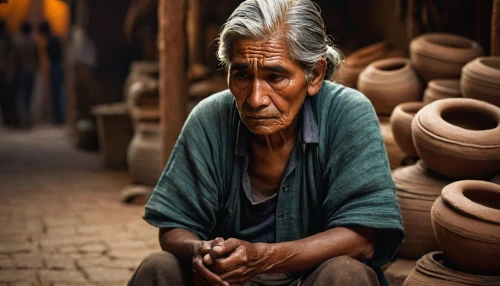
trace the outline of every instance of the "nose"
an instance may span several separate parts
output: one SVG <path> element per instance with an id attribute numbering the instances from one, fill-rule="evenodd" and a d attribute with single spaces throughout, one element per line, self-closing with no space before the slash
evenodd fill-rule
<path id="1" fill-rule="evenodd" d="M 256 109 L 261 107 L 265 107 L 269 105 L 270 103 L 270 99 L 266 92 L 266 84 L 262 82 L 258 78 L 254 78 L 252 84 L 252 85 L 249 96 L 247 98 L 247 103 L 252 107 Z"/>

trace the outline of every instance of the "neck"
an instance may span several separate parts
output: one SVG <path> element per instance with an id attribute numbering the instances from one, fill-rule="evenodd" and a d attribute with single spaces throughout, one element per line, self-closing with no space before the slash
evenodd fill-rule
<path id="1" fill-rule="evenodd" d="M 279 149 L 286 145 L 295 141 L 297 137 L 299 131 L 298 124 L 299 120 L 299 116 L 296 116 L 292 123 L 287 127 L 283 129 L 281 129 L 274 133 L 268 135 L 264 135 L 254 134 L 252 140 L 256 143 L 260 145 L 264 145 L 268 147 L 271 151 L 274 150 Z"/>

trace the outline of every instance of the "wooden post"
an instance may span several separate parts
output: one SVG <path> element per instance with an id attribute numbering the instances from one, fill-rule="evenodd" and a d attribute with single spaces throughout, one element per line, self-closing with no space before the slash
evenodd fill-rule
<path id="1" fill-rule="evenodd" d="M 491 56 L 500 56 L 500 0 L 494 0 L 493 3 L 491 29 L 491 50 L 490 52 Z"/>
<path id="2" fill-rule="evenodd" d="M 204 30 L 203 30 L 201 18 L 201 5 L 200 0 L 189 0 L 188 3 L 187 21 L 186 25 L 187 27 L 188 47 L 189 55 L 188 53 L 189 64 L 189 68 L 196 64 L 203 64 L 202 53 L 202 38 Z"/>
<path id="3" fill-rule="evenodd" d="M 187 115 L 186 107 L 187 103 L 186 56 L 186 30 L 185 26 L 186 12 L 186 0 L 160 0 L 159 5 L 159 25 L 160 25 L 158 46 L 160 57 L 160 123 L 162 150 L 161 154 L 162 164 L 167 162 L 173 149 L 181 130 Z"/>

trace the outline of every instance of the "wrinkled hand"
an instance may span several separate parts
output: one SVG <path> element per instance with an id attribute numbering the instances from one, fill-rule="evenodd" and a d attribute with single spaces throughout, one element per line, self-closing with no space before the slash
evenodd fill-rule
<path id="1" fill-rule="evenodd" d="M 203 260 L 204 255 L 210 255 L 212 248 L 216 245 L 224 241 L 222 238 L 217 238 L 210 241 L 202 241 L 196 245 L 193 250 L 192 261 L 192 269 L 193 271 L 192 276 L 194 284 L 197 286 L 221 285 L 222 280 L 218 275 L 214 273 L 204 265 Z"/>
<path id="2" fill-rule="evenodd" d="M 203 263 L 212 271 L 222 279 L 223 283 L 222 285 L 241 285 L 256 275 L 262 273 L 265 268 L 265 260 L 266 258 L 264 245 L 251 243 L 241 240 L 230 238 L 230 239 L 217 243 L 212 249 L 209 254 L 205 254 L 203 258 Z"/>

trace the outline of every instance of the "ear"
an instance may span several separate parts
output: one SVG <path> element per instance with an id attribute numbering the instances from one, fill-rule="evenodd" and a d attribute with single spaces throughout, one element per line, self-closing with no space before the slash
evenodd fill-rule
<path id="1" fill-rule="evenodd" d="M 310 96 L 313 96 L 318 93 L 320 89 L 326 72 L 327 66 L 327 61 L 323 58 L 321 58 L 317 63 L 312 72 L 312 77 L 308 87 L 307 91 Z"/>

